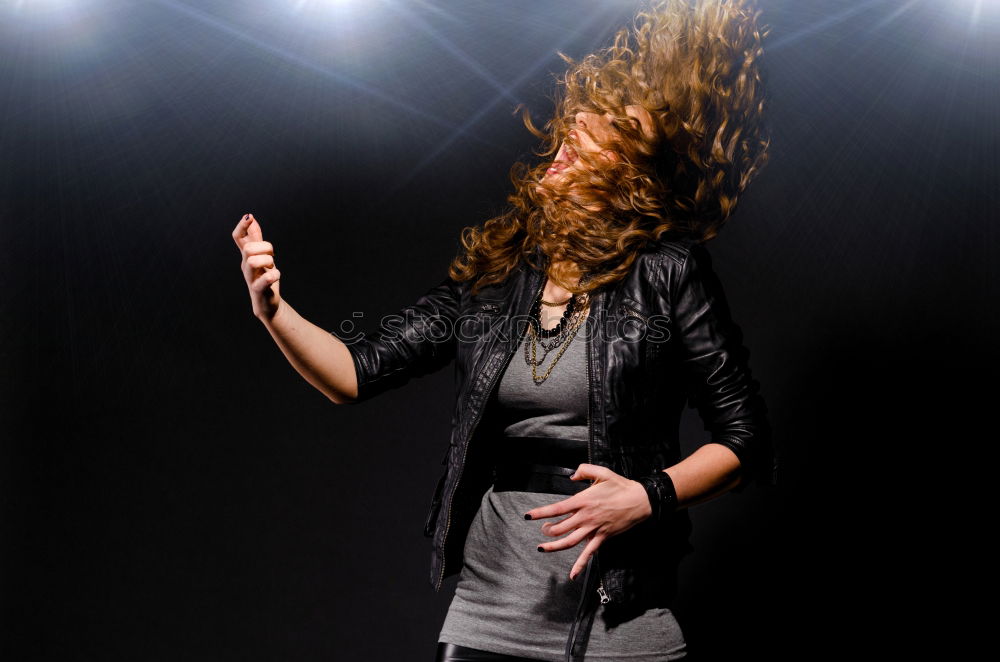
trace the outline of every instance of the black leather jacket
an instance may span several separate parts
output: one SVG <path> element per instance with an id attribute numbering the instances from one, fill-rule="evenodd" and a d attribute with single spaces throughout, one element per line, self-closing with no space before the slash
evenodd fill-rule
<path id="1" fill-rule="evenodd" d="M 697 409 L 713 442 L 725 445 L 739 457 L 745 478 L 738 491 L 753 477 L 770 482 L 774 463 L 765 405 L 749 369 L 740 328 L 732 321 L 724 294 L 705 246 L 691 239 L 674 237 L 659 240 L 639 256 L 626 279 L 591 293 L 591 310 L 579 333 L 588 333 L 589 425 L 589 462 L 607 467 L 627 478 L 637 478 L 679 462 L 678 426 L 686 402 Z M 357 371 L 359 403 L 455 361 L 456 398 L 450 443 L 441 461 L 446 467 L 436 486 L 423 533 L 433 539 L 430 584 L 439 592 L 443 579 L 460 571 L 466 534 L 484 493 L 492 483 L 491 406 L 498 382 L 523 337 L 530 304 L 544 286 L 544 274 L 523 262 L 503 283 L 486 287 L 473 296 L 468 285 L 446 278 L 392 318 L 385 318 L 381 327 L 348 344 Z M 578 658 L 595 610 L 584 601 L 601 598 L 607 612 L 638 613 L 651 606 L 669 606 L 676 591 L 678 561 L 689 552 L 690 519 L 683 509 L 666 522 L 655 526 L 648 520 L 606 540 L 589 561 L 584 575 L 584 597 L 567 643 L 567 661 Z"/>

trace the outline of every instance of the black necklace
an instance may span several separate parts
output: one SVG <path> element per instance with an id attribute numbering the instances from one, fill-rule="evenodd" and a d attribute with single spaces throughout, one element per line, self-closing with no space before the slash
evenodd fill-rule
<path id="1" fill-rule="evenodd" d="M 550 330 L 542 329 L 540 320 L 541 293 L 530 309 L 530 339 L 524 344 L 525 362 L 532 367 L 532 377 L 535 384 L 540 385 L 548 378 L 556 364 L 575 336 L 582 321 L 581 317 L 587 310 L 589 297 L 585 294 L 578 299 L 576 294 L 572 295 L 558 324 Z M 536 369 L 543 364 L 551 351 L 558 349 L 554 358 L 540 377 Z M 537 349 L 540 345 L 542 349 L 541 357 Z"/>
<path id="2" fill-rule="evenodd" d="M 568 325 L 568 321 L 572 315 L 575 309 L 577 301 L 577 296 L 573 293 L 557 325 L 550 329 L 544 329 L 541 324 L 540 316 L 541 304 L 541 297 L 536 301 L 531 310 L 531 318 L 534 325 L 536 334 L 541 338 L 546 339 L 556 338 L 565 331 Z"/>

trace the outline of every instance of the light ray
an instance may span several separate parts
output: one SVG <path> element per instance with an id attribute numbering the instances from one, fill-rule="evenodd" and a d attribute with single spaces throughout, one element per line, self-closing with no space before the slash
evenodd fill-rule
<path id="1" fill-rule="evenodd" d="M 922 0 L 910 0 L 890 13 L 884 18 L 873 24 L 869 30 L 870 33 L 881 29 L 909 10 Z"/>
<path id="2" fill-rule="evenodd" d="M 474 126 L 507 95 L 497 95 L 469 116 L 460 126 L 459 131 L 443 140 L 404 176 L 399 178 L 389 193 L 394 193 L 410 181 L 422 170 L 452 145 L 457 139 L 459 135 L 463 135 Z M 541 60 L 534 66 L 527 69 L 505 88 L 508 92 L 515 89 L 525 81 L 536 76 L 548 60 Z M 595 12 L 589 19 L 578 25 L 573 36 L 587 30 L 604 18 L 603 14 Z M 571 35 L 559 42 L 554 50 L 559 51 L 565 49 L 573 39 Z M 388 200 L 390 196 L 386 194 L 383 199 Z"/>
<path id="3" fill-rule="evenodd" d="M 154 0 L 156 3 L 184 14 L 204 24 L 302 67 L 314 73 L 330 78 L 338 83 L 369 95 L 385 103 L 404 110 L 441 127 L 467 136 L 481 143 L 492 146 L 493 144 L 479 136 L 466 133 L 465 125 L 456 125 L 443 119 L 437 114 L 432 114 L 399 100 L 399 98 L 346 74 L 325 67 L 289 51 L 267 43 L 236 28 L 207 13 L 176 0 Z"/>
<path id="4" fill-rule="evenodd" d="M 442 48 L 455 57 L 458 62 L 472 71 L 489 84 L 502 95 L 516 104 L 520 101 L 496 78 L 473 58 L 453 44 L 450 40 L 445 37 L 426 21 L 407 7 L 405 2 L 398 2 L 394 0 L 385 0 L 395 10 L 406 15 L 406 17 L 418 26 L 438 43 Z"/>
<path id="5" fill-rule="evenodd" d="M 768 52 L 774 52 L 839 23 L 877 4 L 883 4 L 885 0 L 870 0 L 866 2 L 857 4 L 841 12 L 830 15 L 795 32 L 791 32 L 783 37 L 772 42 L 768 42 L 765 46 Z"/>

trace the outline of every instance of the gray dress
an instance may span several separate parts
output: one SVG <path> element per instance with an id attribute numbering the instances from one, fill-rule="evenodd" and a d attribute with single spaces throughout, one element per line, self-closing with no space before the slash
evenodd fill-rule
<path id="1" fill-rule="evenodd" d="M 585 541 L 562 551 L 539 553 L 537 545 L 559 539 L 541 533 L 542 523 L 559 521 L 562 517 L 528 521 L 523 516 L 528 510 L 567 499 L 568 495 L 512 491 L 493 492 L 492 486 L 484 495 L 465 542 L 463 570 L 437 641 L 539 660 L 562 661 L 582 589 L 582 573 L 574 582 L 567 575 L 585 546 Z M 586 372 L 587 334 L 582 331 L 573 339 L 547 379 L 540 386 L 534 383 L 524 352 L 527 335 L 503 375 L 497 395 L 504 437 L 554 437 L 578 441 L 585 449 L 588 437 L 588 382 Z M 599 604 L 589 638 L 585 660 L 628 660 L 632 662 L 658 662 L 685 658 L 684 637 L 670 608 L 653 608 L 625 622 L 610 626 L 604 617 L 604 606 Z M 556 348 L 537 369 L 540 375 L 549 367 Z"/>

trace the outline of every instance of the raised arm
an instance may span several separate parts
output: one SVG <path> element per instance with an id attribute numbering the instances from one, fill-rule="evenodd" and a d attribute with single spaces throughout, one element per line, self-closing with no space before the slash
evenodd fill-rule
<path id="1" fill-rule="evenodd" d="M 383 317 L 378 328 L 346 341 L 301 317 L 286 301 L 281 300 L 274 316 L 260 318 L 292 366 L 311 384 L 337 404 L 356 404 L 367 400 L 387 390 L 401 386 L 413 378 L 441 369 L 455 356 L 455 340 L 452 325 L 457 314 L 458 284 L 447 278 L 395 314 Z"/>
<path id="2" fill-rule="evenodd" d="M 232 234 L 234 240 L 241 253 L 241 266 L 249 291 L 254 315 L 263 323 L 282 352 L 300 375 L 335 403 L 347 402 L 357 394 L 357 382 L 352 357 L 345 344 L 337 338 L 299 315 L 280 295 L 280 272 L 275 265 L 273 245 L 263 239 L 260 224 L 251 214 L 247 214 L 238 223 Z"/>
<path id="3" fill-rule="evenodd" d="M 233 232 L 233 237 L 242 255 L 242 268 L 250 293 L 254 315 L 263 323 L 288 361 L 303 378 L 337 404 L 351 404 L 364 401 L 391 388 L 401 386 L 410 379 L 442 368 L 454 357 L 457 339 L 454 331 L 462 285 L 447 277 L 422 295 L 414 304 L 405 307 L 394 315 L 384 317 L 376 329 L 345 342 L 336 335 L 308 321 L 280 296 L 280 273 L 274 264 L 273 245 L 263 240 L 259 223 L 249 213 L 240 220 Z"/>

